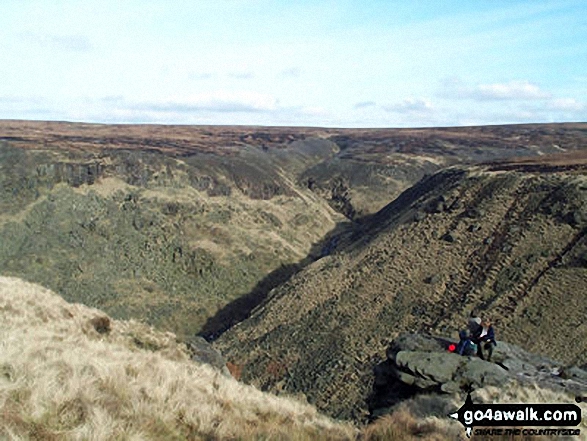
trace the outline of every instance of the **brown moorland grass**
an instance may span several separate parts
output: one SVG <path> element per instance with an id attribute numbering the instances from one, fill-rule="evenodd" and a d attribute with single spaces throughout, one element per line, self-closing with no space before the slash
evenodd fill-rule
<path id="1" fill-rule="evenodd" d="M 164 125 L 150 124 L 96 124 L 42 121 L 0 120 L 0 139 L 25 149 L 66 150 L 82 152 L 122 149 L 159 152 L 170 155 L 190 155 L 198 152 L 212 153 L 223 156 L 237 155 L 240 149 L 246 146 L 262 147 L 266 149 L 280 149 L 293 142 L 311 138 L 329 139 L 351 149 L 353 159 L 387 163 L 386 153 L 417 155 L 423 153 L 428 160 L 440 153 L 451 163 L 462 162 L 454 157 L 454 147 L 460 148 L 460 154 L 466 156 L 473 155 L 486 148 L 509 151 L 519 148 L 522 156 L 583 149 L 587 131 L 587 123 L 528 124 L 460 127 L 364 129 L 304 127 L 219 126 Z M 500 154 L 496 157 L 511 157 L 511 154 Z"/>
<path id="2" fill-rule="evenodd" d="M 314 407 L 288 398 L 273 396 L 242 384 L 207 365 L 191 362 L 186 346 L 177 343 L 174 334 L 157 332 L 142 323 L 112 320 L 99 311 L 77 304 L 69 304 L 51 291 L 16 278 L 0 278 L 0 439 L 19 440 L 239 440 L 262 439 L 270 440 L 354 439 L 357 431 L 350 425 L 337 422 L 319 414 Z"/>

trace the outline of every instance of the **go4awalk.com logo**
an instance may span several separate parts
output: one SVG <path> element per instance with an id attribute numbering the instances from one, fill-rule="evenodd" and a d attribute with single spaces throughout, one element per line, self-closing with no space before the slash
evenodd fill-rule
<path id="1" fill-rule="evenodd" d="M 580 429 L 574 427 L 581 423 L 581 409 L 576 404 L 474 404 L 469 393 L 463 406 L 456 412 L 448 416 L 456 419 L 465 426 L 467 436 L 476 435 L 489 435 L 502 436 L 506 435 L 543 436 L 580 436 Z"/>

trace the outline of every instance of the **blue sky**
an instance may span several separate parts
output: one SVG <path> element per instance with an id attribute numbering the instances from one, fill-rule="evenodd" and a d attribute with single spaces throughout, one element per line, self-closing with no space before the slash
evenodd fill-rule
<path id="1" fill-rule="evenodd" d="M 406 127 L 541 122 L 587 121 L 587 3 L 583 0 L 535 1 L 469 0 L 358 1 L 184 0 L 174 1 L 144 0 L 58 1 L 3 0 L 0 4 L 0 118 L 127 123 L 299 125 L 350 127 Z"/>

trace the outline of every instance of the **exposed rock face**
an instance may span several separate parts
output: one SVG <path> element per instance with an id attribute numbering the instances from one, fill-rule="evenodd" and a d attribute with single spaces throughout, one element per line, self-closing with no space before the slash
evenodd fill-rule
<path id="1" fill-rule="evenodd" d="M 332 415 L 360 420 L 368 413 L 367 399 L 372 391 L 372 367 L 380 363 L 390 339 L 407 330 L 455 336 L 471 308 L 487 311 L 498 325 L 498 337 L 567 362 L 583 365 L 587 360 L 587 336 L 584 288 L 587 284 L 587 218 L 585 161 L 541 163 L 543 154 L 586 149 L 586 124 L 415 130 L 348 130 L 208 127 L 106 126 L 1 121 L 0 126 L 0 267 L 3 272 L 52 287 L 67 299 L 102 308 L 114 318 L 137 317 L 187 338 L 202 329 L 214 313 L 239 301 L 239 319 L 252 315 L 217 343 L 237 373 L 263 388 L 303 394 Z M 484 376 L 499 376 L 494 367 L 471 362 L 470 366 L 415 348 L 397 357 L 397 370 L 408 382 L 398 382 L 411 393 L 414 385 L 451 390 Z M 465 168 L 457 167 L 427 176 L 448 165 L 501 159 L 515 156 L 533 156 L 539 159 Z M 355 230 L 318 244 L 345 217 L 357 220 Z M 198 342 L 194 351 L 219 366 L 225 363 Z M 299 262 L 324 257 L 276 289 L 270 289 L 297 272 Z M 429 372 L 417 364 L 420 356 L 445 367 L 441 372 Z M 235 317 L 229 314 L 209 332 L 224 331 Z M 568 368 L 561 375 L 570 379 L 584 377 L 582 369 Z M 98 324 L 93 328 L 107 336 L 109 327 Z M 149 348 L 152 343 L 138 339 L 136 345 Z M 572 350 L 566 344 L 570 335 L 575 338 Z M 268 302 L 254 309 L 269 294 Z M 425 178 L 387 204 L 421 178 Z"/>
<path id="2" fill-rule="evenodd" d="M 370 410 L 374 416 L 385 413 L 385 409 L 410 396 L 423 392 L 452 393 L 467 392 L 490 386 L 500 387 L 509 382 L 517 382 L 521 385 L 533 385 L 563 392 L 570 392 L 580 397 L 587 392 L 587 372 L 575 366 L 565 368 L 563 364 L 528 352 L 515 345 L 500 341 L 495 349 L 490 363 L 474 356 L 462 356 L 448 351 L 448 347 L 454 340 L 439 338 L 418 334 L 403 334 L 392 342 L 387 352 L 388 359 L 375 367 L 374 372 L 375 377 L 373 393 L 370 398 Z"/>
<path id="3" fill-rule="evenodd" d="M 196 362 L 208 364 L 222 372 L 226 377 L 231 375 L 226 365 L 226 361 L 220 352 L 214 348 L 204 338 L 195 336 L 189 339 L 186 343 L 191 355 L 191 359 Z"/>
<path id="4" fill-rule="evenodd" d="M 92 184 L 98 177 L 113 172 L 127 176 L 131 185 L 143 185 L 154 177 L 161 179 L 161 173 L 154 175 L 141 167 L 141 163 L 157 155 L 185 159 L 196 158 L 205 171 L 191 178 L 196 188 L 207 190 L 210 195 L 226 194 L 233 187 L 224 179 L 217 180 L 218 165 L 224 164 L 223 175 L 242 192 L 250 197 L 264 199 L 287 193 L 292 188 L 284 183 L 278 171 L 284 171 L 299 188 L 312 188 L 348 217 L 359 217 L 376 212 L 401 192 L 428 174 L 433 173 L 444 167 L 461 163 L 469 164 L 515 157 L 528 157 L 584 149 L 587 136 L 584 123 L 426 129 L 342 129 L 259 127 L 230 127 L 99 125 L 48 122 L 2 121 L 0 125 L 0 142 L 29 151 L 40 150 L 50 155 L 68 150 L 78 156 L 77 160 L 63 162 L 49 157 L 48 173 L 59 182 L 67 182 L 71 185 Z M 121 165 L 102 161 L 103 153 L 114 151 L 127 157 Z M 25 161 L 23 165 L 25 169 L 35 164 Z M 20 174 L 30 182 L 30 175 Z M 89 154 L 89 158 L 78 159 Z"/>

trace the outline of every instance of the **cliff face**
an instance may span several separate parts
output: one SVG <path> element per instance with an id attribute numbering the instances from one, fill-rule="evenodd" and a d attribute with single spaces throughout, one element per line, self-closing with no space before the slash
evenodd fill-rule
<path id="1" fill-rule="evenodd" d="M 201 190 L 211 190 L 213 194 L 223 194 L 228 191 L 219 175 L 225 177 L 239 189 L 255 198 L 267 198 L 285 191 L 280 176 L 283 171 L 297 187 L 310 188 L 331 202 L 332 206 L 347 216 L 356 218 L 376 212 L 425 175 L 450 165 L 475 163 L 517 157 L 529 157 L 584 149 L 587 141 L 587 123 L 577 123 L 416 129 L 336 129 L 289 127 L 118 125 L 20 121 L 0 121 L 0 141 L 18 149 L 45 153 L 46 157 L 60 153 L 77 159 L 66 161 L 68 165 L 53 164 L 58 170 L 50 171 L 74 186 L 93 181 L 101 171 L 95 168 L 106 164 L 96 158 L 117 154 L 127 156 L 127 165 L 119 165 L 117 170 L 134 183 L 144 183 L 150 177 L 137 164 L 137 157 L 147 161 L 154 152 L 162 156 L 187 159 L 197 157 L 198 173 L 191 175 L 195 187 Z"/>
<path id="2" fill-rule="evenodd" d="M 244 379 L 267 389 L 303 392 L 317 406 L 333 415 L 361 419 L 367 412 L 367 399 L 371 391 L 372 367 L 381 361 L 389 340 L 404 331 L 456 336 L 472 309 L 494 320 L 498 338 L 518 345 L 527 350 L 569 363 L 584 364 L 587 360 L 587 339 L 585 291 L 587 284 L 587 177 L 584 156 L 563 159 L 505 163 L 464 168 L 450 168 L 423 180 L 363 223 L 352 235 L 341 236 L 338 251 L 317 261 L 272 292 L 269 300 L 248 319 L 222 336 L 216 343 L 229 360 L 242 365 Z"/>
<path id="3" fill-rule="evenodd" d="M 330 414 L 360 420 L 368 414 L 367 400 L 372 391 L 373 367 L 382 361 L 388 342 L 404 330 L 454 336 L 472 309 L 493 318 L 499 338 L 566 363 L 584 364 L 587 345 L 585 289 L 587 282 L 585 151 L 587 124 L 407 130 L 345 130 L 304 128 L 121 126 L 0 121 L 0 266 L 2 273 L 46 285 L 67 299 L 100 308 L 115 318 L 139 318 L 187 339 L 199 331 L 213 338 L 254 311 L 253 315 L 216 341 L 233 367 L 245 380 L 274 391 L 300 392 Z M 459 165 L 515 157 L 534 158 L 466 167 Z M 543 159 L 543 155 L 564 150 L 577 155 Z"/>

